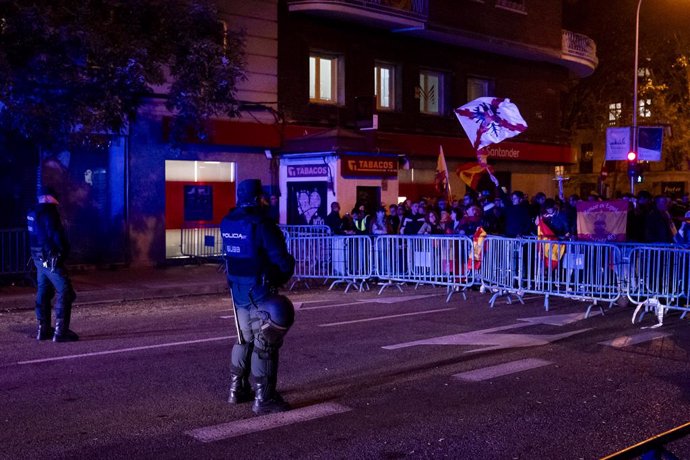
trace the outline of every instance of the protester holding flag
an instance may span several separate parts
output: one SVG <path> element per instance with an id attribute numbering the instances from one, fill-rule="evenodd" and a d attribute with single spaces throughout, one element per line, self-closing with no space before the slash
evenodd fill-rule
<path id="1" fill-rule="evenodd" d="M 655 196 L 654 205 L 647 217 L 645 224 L 645 242 L 650 243 L 673 243 L 677 230 L 673 222 L 669 212 L 669 208 L 671 201 L 669 197 L 664 195 Z"/>

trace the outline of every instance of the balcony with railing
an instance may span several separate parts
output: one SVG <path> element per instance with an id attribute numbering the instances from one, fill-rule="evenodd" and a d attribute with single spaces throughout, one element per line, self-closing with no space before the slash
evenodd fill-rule
<path id="1" fill-rule="evenodd" d="M 580 77 L 591 75 L 598 65 L 598 58 L 596 52 L 596 43 L 586 35 L 580 34 L 566 30 L 562 30 L 562 42 L 561 57 L 567 67 Z"/>
<path id="2" fill-rule="evenodd" d="M 392 30 L 407 29 L 423 29 L 428 18 L 428 0 L 288 0 L 289 12 L 302 12 L 341 19 L 349 20 L 377 27 L 387 28 Z"/>

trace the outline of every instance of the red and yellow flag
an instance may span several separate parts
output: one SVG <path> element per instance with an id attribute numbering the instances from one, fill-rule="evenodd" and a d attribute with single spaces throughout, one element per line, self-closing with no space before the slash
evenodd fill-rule
<path id="1" fill-rule="evenodd" d="M 483 175 L 487 173 L 487 171 L 492 169 L 485 164 L 483 165 L 480 163 L 465 163 L 467 164 L 462 164 L 456 168 L 456 174 L 466 185 L 474 190 L 476 190 Z"/>
<path id="2" fill-rule="evenodd" d="M 435 181 L 436 190 L 439 195 L 450 201 L 451 193 L 447 166 L 442 146 L 439 146 L 439 154 L 437 162 Z"/>
<path id="3" fill-rule="evenodd" d="M 484 241 L 487 235 L 486 231 L 480 226 L 478 226 L 473 236 L 473 243 L 472 252 L 469 257 L 467 263 L 467 270 L 479 270 L 481 267 Z"/>
<path id="4" fill-rule="evenodd" d="M 545 243 L 540 246 L 540 251 L 542 254 L 544 261 L 545 267 L 552 270 L 556 268 L 565 251 L 565 245 L 556 243 Z M 537 229 L 538 240 L 558 241 L 557 237 L 550 227 L 539 218 Z"/>

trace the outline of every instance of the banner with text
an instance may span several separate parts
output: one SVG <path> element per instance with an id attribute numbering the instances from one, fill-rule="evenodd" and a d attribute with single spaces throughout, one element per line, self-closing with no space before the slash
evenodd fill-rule
<path id="1" fill-rule="evenodd" d="M 577 217 L 577 227 L 578 239 L 586 241 L 605 242 L 626 241 L 627 216 L 628 210 L 628 201 L 624 200 L 610 200 L 612 201 L 593 202 L 585 201 L 576 203 Z"/>

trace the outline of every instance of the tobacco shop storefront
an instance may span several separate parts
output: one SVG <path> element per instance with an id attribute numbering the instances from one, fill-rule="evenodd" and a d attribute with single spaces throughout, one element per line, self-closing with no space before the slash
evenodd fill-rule
<path id="1" fill-rule="evenodd" d="M 337 201 L 341 207 L 341 215 L 349 212 L 357 205 L 364 205 L 371 214 L 383 203 L 396 203 L 398 195 L 398 157 L 394 154 L 359 154 L 352 152 L 319 152 L 284 155 L 280 159 L 280 179 L 281 197 L 280 201 L 281 221 L 291 225 L 322 224 L 330 209 L 331 203 Z"/>

